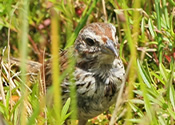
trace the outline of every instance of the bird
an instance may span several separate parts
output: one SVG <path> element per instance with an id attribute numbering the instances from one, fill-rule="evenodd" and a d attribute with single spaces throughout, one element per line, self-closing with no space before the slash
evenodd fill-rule
<path id="1" fill-rule="evenodd" d="M 109 109 L 109 107 L 115 103 L 121 86 L 124 80 L 125 73 L 125 69 L 122 61 L 119 55 L 119 45 L 118 38 L 116 35 L 116 29 L 114 25 L 110 23 L 95 22 L 88 25 L 81 29 L 74 43 L 73 47 L 73 51 L 72 55 L 75 60 L 75 66 L 73 70 L 74 82 L 75 82 L 77 98 L 78 115 L 79 125 L 85 125 L 89 119 L 97 116 L 105 111 Z M 67 75 L 66 78 L 62 81 L 61 85 L 62 89 L 62 95 L 65 100 L 69 98 L 70 90 L 69 90 L 71 83 Z M 60 54 L 60 72 L 64 72 L 69 62 L 67 60 L 68 50 L 63 50 Z M 45 77 L 46 85 L 49 86 L 52 84 L 51 61 L 47 61 L 45 65 Z"/>

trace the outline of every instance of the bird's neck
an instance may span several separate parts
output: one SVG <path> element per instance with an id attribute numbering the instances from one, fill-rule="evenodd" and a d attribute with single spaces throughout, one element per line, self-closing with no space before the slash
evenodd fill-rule
<path id="1" fill-rule="evenodd" d="M 96 74 L 102 74 L 103 72 L 104 75 L 108 75 L 108 74 L 113 66 L 113 63 L 109 64 L 107 64 L 99 63 L 98 61 L 94 60 L 84 60 L 77 62 L 76 66 L 86 71 L 95 73 Z"/>

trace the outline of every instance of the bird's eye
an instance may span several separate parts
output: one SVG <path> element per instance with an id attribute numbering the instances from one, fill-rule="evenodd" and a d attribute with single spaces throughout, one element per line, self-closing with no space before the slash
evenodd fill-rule
<path id="1" fill-rule="evenodd" d="M 93 46 L 95 44 L 94 40 L 93 40 L 90 38 L 86 38 L 85 41 L 89 46 Z"/>

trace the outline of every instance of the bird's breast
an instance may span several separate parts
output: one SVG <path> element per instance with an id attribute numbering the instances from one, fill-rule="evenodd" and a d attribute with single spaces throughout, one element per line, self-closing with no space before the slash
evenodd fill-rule
<path id="1" fill-rule="evenodd" d="M 116 100 L 116 99 L 121 82 L 117 77 L 116 75 L 112 73 L 108 74 L 108 76 L 95 74 L 94 72 L 88 72 L 78 68 L 76 68 L 75 74 L 77 90 L 78 102 L 78 106 L 81 117 L 87 117 L 91 118 L 103 112 L 109 108 Z"/>

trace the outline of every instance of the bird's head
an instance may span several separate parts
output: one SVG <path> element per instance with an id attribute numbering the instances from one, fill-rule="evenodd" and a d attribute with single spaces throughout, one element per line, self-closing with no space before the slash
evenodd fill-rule
<path id="1" fill-rule="evenodd" d="M 80 32 L 75 42 L 75 48 L 76 54 L 79 58 L 77 59 L 81 59 L 78 61 L 94 61 L 94 60 L 99 63 L 106 64 L 111 64 L 114 60 L 114 59 L 119 57 L 118 49 L 117 48 L 118 44 L 118 40 L 116 36 L 115 37 L 116 31 L 116 30 L 114 26 L 112 24 L 108 23 L 92 23 L 83 28 Z"/>

